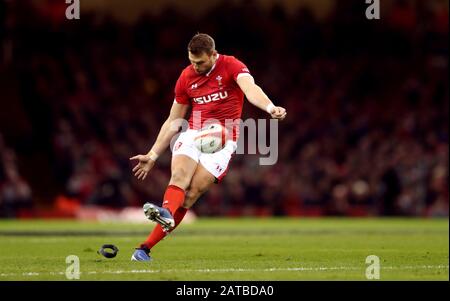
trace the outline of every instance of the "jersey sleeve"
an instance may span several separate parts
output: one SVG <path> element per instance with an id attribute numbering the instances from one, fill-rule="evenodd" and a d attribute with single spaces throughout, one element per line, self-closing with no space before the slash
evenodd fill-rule
<path id="1" fill-rule="evenodd" d="M 187 94 L 185 80 L 183 72 L 178 79 L 175 86 L 175 95 L 174 102 L 178 103 L 179 104 L 189 104 L 189 98 Z"/>
<path id="2" fill-rule="evenodd" d="M 238 78 L 242 76 L 251 76 L 250 72 L 246 65 L 244 63 L 237 59 L 233 57 L 233 58 L 230 62 L 230 64 L 228 68 L 234 80 L 237 81 Z"/>

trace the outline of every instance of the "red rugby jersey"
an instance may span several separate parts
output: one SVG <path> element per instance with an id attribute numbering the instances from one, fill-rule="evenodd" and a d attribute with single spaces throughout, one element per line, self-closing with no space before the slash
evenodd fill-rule
<path id="1" fill-rule="evenodd" d="M 206 74 L 197 74 L 191 64 L 185 68 L 178 79 L 175 88 L 175 102 L 182 104 L 192 104 L 192 111 L 189 120 L 189 127 L 192 129 L 199 129 L 203 127 L 206 121 L 217 120 L 223 125 L 227 125 L 228 130 L 232 133 L 232 138 L 235 142 L 239 136 L 239 120 L 241 116 L 244 98 L 244 94 L 236 82 L 238 77 L 251 75 L 248 68 L 240 61 L 236 57 L 219 54 L 216 62 L 210 71 Z M 231 130 L 230 125 L 233 127 Z"/>

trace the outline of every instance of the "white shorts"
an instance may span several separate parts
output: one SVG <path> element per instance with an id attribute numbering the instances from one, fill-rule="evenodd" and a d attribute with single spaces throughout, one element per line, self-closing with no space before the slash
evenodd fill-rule
<path id="1" fill-rule="evenodd" d="M 230 160 L 237 147 L 237 142 L 230 140 L 227 141 L 224 148 L 218 152 L 211 154 L 202 153 L 194 146 L 194 140 L 195 134 L 199 131 L 191 129 L 188 130 L 180 134 L 173 147 L 173 156 L 180 155 L 185 155 L 191 158 L 198 163 L 199 163 L 219 181 L 224 177 L 227 171 Z"/>

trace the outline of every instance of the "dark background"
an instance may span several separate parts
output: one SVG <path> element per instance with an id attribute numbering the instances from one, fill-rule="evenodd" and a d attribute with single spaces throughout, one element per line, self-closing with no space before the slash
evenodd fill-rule
<path id="1" fill-rule="evenodd" d="M 186 47 L 190 38 L 199 31 L 214 36 L 219 53 L 236 56 L 248 66 L 256 81 L 275 103 L 288 109 L 288 118 L 279 125 L 279 162 L 273 166 L 258 166 L 259 155 L 236 155 L 223 183 L 215 186 L 195 205 L 194 211 L 202 215 L 337 215 L 366 216 L 377 215 L 448 216 L 448 111 L 449 97 L 448 74 L 448 1 L 382 1 L 381 20 L 367 20 L 365 1 L 321 1 L 313 5 L 306 1 L 292 10 L 292 1 L 218 1 L 204 9 L 196 0 L 187 8 L 188 1 L 176 1 L 153 10 L 140 8 L 141 1 L 128 0 L 131 10 L 140 12 L 132 19 L 127 11 L 121 15 L 107 5 L 118 5 L 116 0 L 90 10 L 82 7 L 80 20 L 66 20 L 64 1 L 0 1 L 0 217 L 24 217 L 36 215 L 43 210 L 58 210 L 72 215 L 80 205 L 98 205 L 116 208 L 141 205 L 146 201 L 159 202 L 170 177 L 170 150 L 165 153 L 144 182 L 134 180 L 129 156 L 148 151 L 168 113 L 173 100 L 173 87 L 181 71 L 188 63 Z M 267 118 L 267 114 L 245 103 L 243 118 Z M 332 2 L 332 9 L 326 14 L 317 15 L 316 10 Z"/>

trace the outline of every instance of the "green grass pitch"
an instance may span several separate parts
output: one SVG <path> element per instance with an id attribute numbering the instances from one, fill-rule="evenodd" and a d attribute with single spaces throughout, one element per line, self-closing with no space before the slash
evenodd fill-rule
<path id="1" fill-rule="evenodd" d="M 151 221 L 147 224 L 95 223 L 68 221 L 24 221 L 0 220 L 0 280 L 67 280 L 65 274 L 67 267 L 66 256 L 77 255 L 80 261 L 80 280 L 366 280 L 366 256 L 375 255 L 380 258 L 380 280 L 449 280 L 449 219 L 399 219 L 377 218 L 359 219 L 337 218 L 308 218 L 288 219 L 284 218 L 254 219 L 199 218 L 194 223 L 182 225 L 152 249 L 153 262 L 131 262 L 130 258 L 135 246 L 142 241 L 153 227 Z M 116 258 L 106 259 L 96 252 L 103 243 L 115 244 L 120 249 Z"/>

